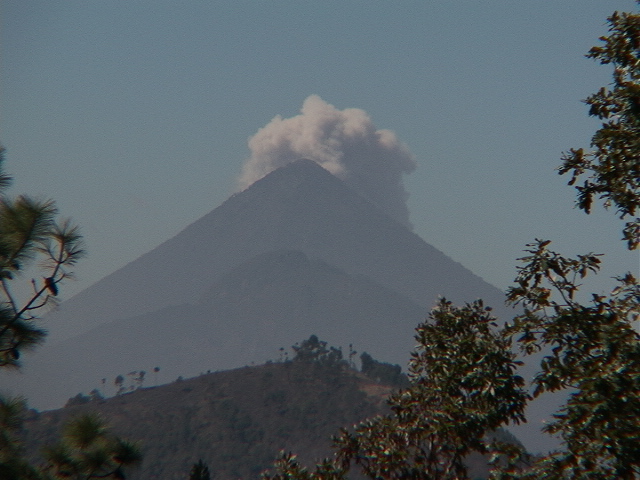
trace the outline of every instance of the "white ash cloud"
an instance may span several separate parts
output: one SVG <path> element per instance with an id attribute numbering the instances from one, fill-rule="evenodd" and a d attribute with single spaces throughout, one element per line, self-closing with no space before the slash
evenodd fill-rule
<path id="1" fill-rule="evenodd" d="M 388 214 L 404 224 L 410 226 L 408 209 L 406 202 L 408 196 L 403 183 L 403 174 L 411 173 L 416 167 L 413 155 L 391 130 L 378 130 L 366 112 L 356 108 L 339 110 L 316 95 L 311 95 L 304 102 L 300 114 L 290 118 L 275 117 L 249 139 L 250 157 L 246 162 L 239 180 L 239 189 L 244 189 L 272 171 L 294 161 L 304 158 L 311 159 L 348 184 Z"/>

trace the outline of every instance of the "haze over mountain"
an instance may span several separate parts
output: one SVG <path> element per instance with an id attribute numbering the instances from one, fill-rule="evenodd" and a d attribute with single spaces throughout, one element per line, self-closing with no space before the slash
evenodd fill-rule
<path id="1" fill-rule="evenodd" d="M 501 312 L 504 294 L 431 246 L 317 164 L 307 159 L 286 165 L 254 183 L 168 241 L 64 303 L 57 312 L 48 317 L 51 339 L 26 360 L 23 375 L 2 377 L 16 392 L 26 394 L 33 406 L 44 409 L 60 406 L 69 396 L 98 387 L 100 380 L 133 370 L 161 367 L 165 375 L 189 375 L 204 371 L 236 367 L 277 357 L 278 350 L 315 333 L 335 345 L 369 351 L 381 360 L 405 364 L 413 342 L 413 329 L 441 295 L 459 303 L 481 298 Z"/>
<path id="2" fill-rule="evenodd" d="M 76 335 L 103 322 L 157 310 L 165 306 L 194 302 L 228 270 L 259 254 L 275 250 L 298 250 L 342 269 L 349 274 L 361 274 L 410 298 L 420 305 L 431 307 L 438 295 L 444 295 L 455 301 L 466 301 L 481 297 L 497 306 L 503 303 L 502 293 L 386 215 L 335 177 L 312 161 L 306 160 L 287 165 L 253 184 L 250 188 L 232 196 L 222 205 L 189 226 L 177 235 L 64 303 L 58 312 L 50 315 L 51 340 Z"/>
<path id="3" fill-rule="evenodd" d="M 35 386 L 28 398 L 42 399 L 31 404 L 48 409 L 60 405 L 74 393 L 100 387 L 101 378 L 109 378 L 109 389 L 116 375 L 139 369 L 148 371 L 160 365 L 163 379 L 169 380 L 181 376 L 192 376 L 208 370 L 220 370 L 277 359 L 280 353 L 279 347 L 287 348 L 313 333 L 335 345 L 366 345 L 367 351 L 379 358 L 391 351 L 399 352 L 393 356 L 403 363 L 413 345 L 411 330 L 424 318 L 424 309 L 402 296 L 363 277 L 351 276 L 319 260 L 311 261 L 304 253 L 296 251 L 279 251 L 262 254 L 231 270 L 205 293 L 199 302 L 166 307 L 157 311 L 104 324 L 88 332 L 45 348 L 41 357 L 35 358 L 26 379 Z M 40 392 L 43 384 L 50 383 L 44 399 Z"/>

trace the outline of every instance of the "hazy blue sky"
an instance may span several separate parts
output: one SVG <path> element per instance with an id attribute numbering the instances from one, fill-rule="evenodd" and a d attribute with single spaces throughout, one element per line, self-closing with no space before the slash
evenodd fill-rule
<path id="1" fill-rule="evenodd" d="M 621 226 L 612 213 L 587 216 L 573 208 L 574 192 L 554 171 L 563 150 L 587 145 L 597 126 L 580 100 L 610 81 L 610 69 L 583 57 L 606 31 L 606 17 L 615 9 L 636 9 L 632 0 L 440 1 L 213 1 L 4 0 L 2 4 L 0 140 L 7 149 L 6 170 L 16 178 L 12 192 L 55 198 L 62 212 L 81 225 L 90 255 L 77 267 L 78 281 L 65 290 L 68 297 L 149 250 L 217 206 L 233 192 L 243 165 L 250 155 L 246 141 L 275 116 L 297 116 L 305 98 L 314 93 L 338 109 L 357 107 L 367 112 L 377 128 L 393 130 L 415 156 L 417 169 L 405 179 L 411 220 L 420 236 L 498 287 L 507 288 L 515 274 L 515 259 L 535 236 L 553 239 L 557 248 L 567 253 L 606 252 L 606 270 L 596 288 L 610 285 L 606 277 L 638 268 L 638 255 L 626 253 L 619 239 Z"/>

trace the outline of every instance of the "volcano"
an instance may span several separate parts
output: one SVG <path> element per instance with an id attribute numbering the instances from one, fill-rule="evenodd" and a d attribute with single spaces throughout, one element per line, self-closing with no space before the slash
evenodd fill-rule
<path id="1" fill-rule="evenodd" d="M 303 159 L 276 170 L 229 199 L 172 238 L 62 304 L 57 311 L 46 317 L 51 335 L 46 344 L 28 357 L 19 379 L 3 374 L 3 380 L 17 393 L 25 394 L 34 408 L 56 408 L 74 394 L 100 387 L 100 380 L 135 370 L 161 369 L 164 380 L 205 371 L 232 368 L 277 358 L 279 350 L 315 334 L 330 344 L 365 351 L 383 361 L 405 365 L 413 344 L 414 327 L 426 317 L 440 295 L 459 304 L 480 298 L 504 314 L 504 293 L 443 254 L 314 162 Z"/>

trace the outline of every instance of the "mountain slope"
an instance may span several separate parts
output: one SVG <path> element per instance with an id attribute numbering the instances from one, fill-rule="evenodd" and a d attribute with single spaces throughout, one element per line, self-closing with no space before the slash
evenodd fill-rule
<path id="1" fill-rule="evenodd" d="M 390 362 L 404 364 L 413 339 L 413 329 L 441 294 L 459 304 L 480 297 L 499 312 L 504 300 L 503 294 L 393 220 L 313 161 L 299 161 L 274 171 L 182 231 L 178 235 L 63 303 L 58 311 L 47 317 L 51 335 L 46 344 L 25 360 L 24 374 L 16 379 L 0 373 L 0 380 L 15 392 L 25 394 L 37 408 L 52 408 L 76 392 L 94 388 L 100 379 L 136 369 L 166 368 L 185 376 L 202 371 L 236 367 L 273 358 L 280 347 L 315 333 L 344 348 L 350 343 Z M 269 259 L 260 255 L 283 251 L 300 252 L 289 258 Z M 257 285 L 264 274 L 263 288 L 241 290 L 247 285 Z M 314 290 L 314 301 L 310 301 L 305 282 Z M 290 263 L 283 271 L 278 262 Z"/>
<path id="2" fill-rule="evenodd" d="M 101 378 L 108 378 L 110 383 L 118 375 L 134 370 L 150 370 L 159 365 L 166 380 L 181 375 L 195 375 L 202 371 L 227 369 L 277 358 L 280 349 L 315 334 L 335 345 L 346 347 L 351 343 L 360 351 L 365 350 L 374 356 L 405 365 L 413 344 L 413 329 L 424 317 L 424 309 L 404 297 L 361 276 L 352 276 L 319 260 L 311 260 L 304 253 L 295 251 L 275 251 L 260 255 L 229 271 L 204 294 L 198 303 L 167 307 L 151 313 L 107 323 L 81 335 L 44 348 L 29 366 L 30 375 L 20 378 L 22 390 L 36 408 L 56 408 L 76 392 L 86 392 L 99 387 Z"/>
<path id="3" fill-rule="evenodd" d="M 86 412 L 97 412 L 107 420 L 118 435 L 141 443 L 144 459 L 140 469 L 131 472 L 131 480 L 182 480 L 187 478 L 190 467 L 200 459 L 208 463 L 213 479 L 256 479 L 263 470 L 270 467 L 280 450 L 296 452 L 303 463 L 313 467 L 313 462 L 331 454 L 331 436 L 337 433 L 340 427 L 348 427 L 364 419 L 388 411 L 384 400 L 392 388 L 376 383 L 352 370 L 314 363 L 286 362 L 209 374 L 159 387 L 145 388 L 110 399 L 33 415 L 26 423 L 27 444 L 34 457 L 42 445 L 54 441 L 65 420 Z M 470 459 L 472 478 L 486 478 L 486 463 L 480 456 Z"/>
<path id="4" fill-rule="evenodd" d="M 51 341 L 84 332 L 103 322 L 154 311 L 166 306 L 194 302 L 225 272 L 259 254 L 274 250 L 297 250 L 342 269 L 347 273 L 364 275 L 382 285 L 393 289 L 425 307 L 433 305 L 438 295 L 444 295 L 457 302 L 470 301 L 480 297 L 497 306 L 503 303 L 502 293 L 424 241 L 405 227 L 387 216 L 317 164 L 308 160 L 296 162 L 273 172 L 242 192 L 237 194 L 171 239 L 90 287 L 63 304 L 58 312 L 50 316 Z"/>

